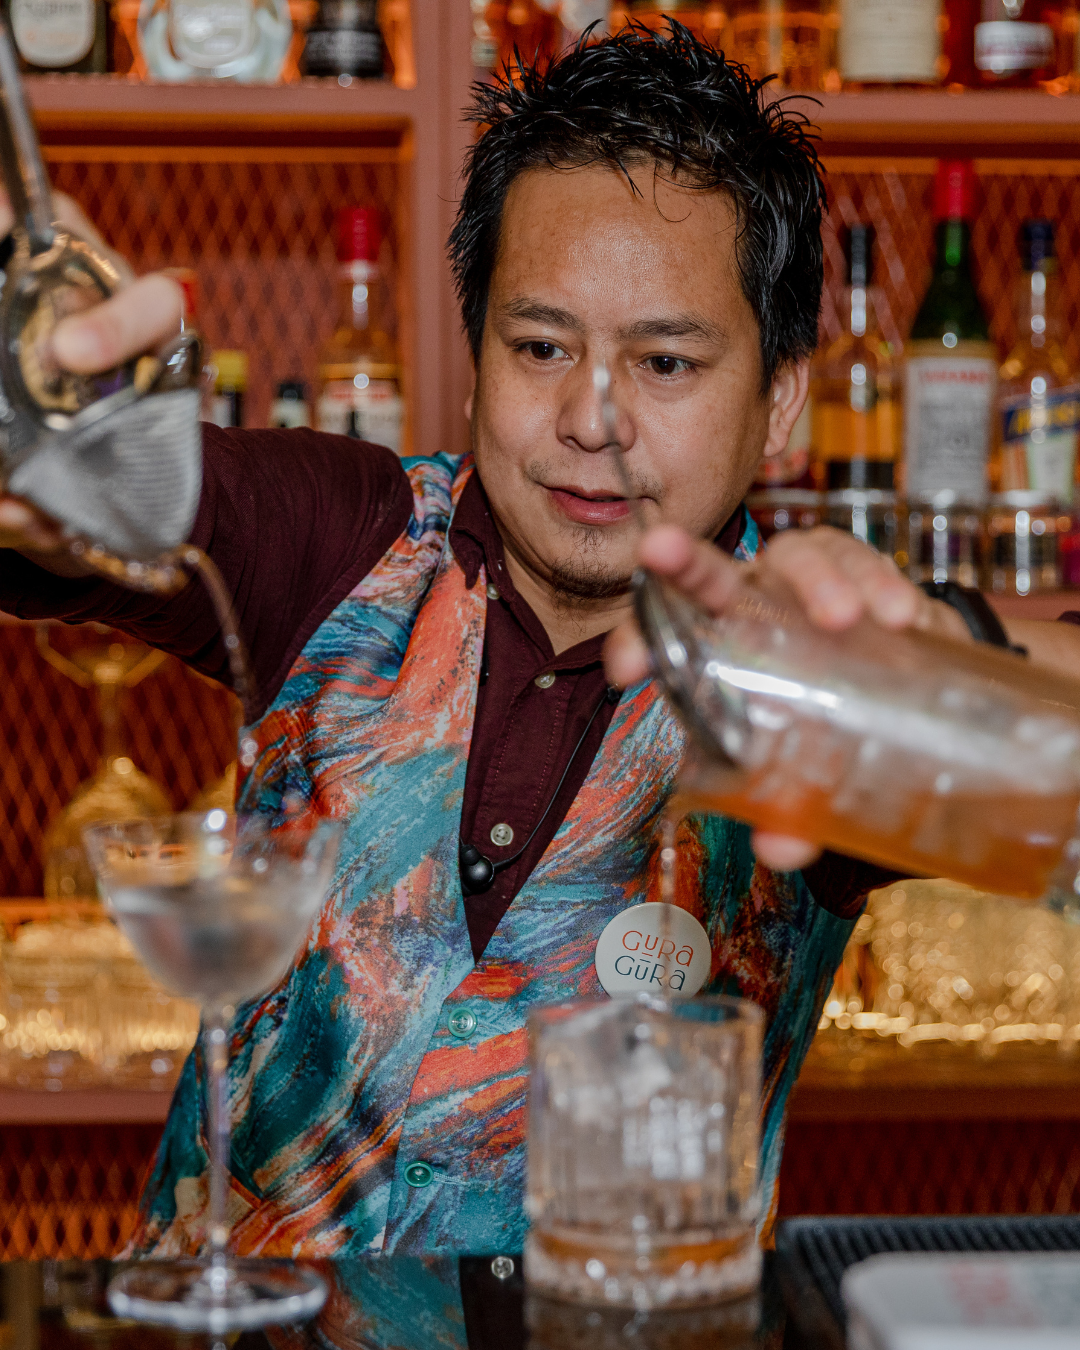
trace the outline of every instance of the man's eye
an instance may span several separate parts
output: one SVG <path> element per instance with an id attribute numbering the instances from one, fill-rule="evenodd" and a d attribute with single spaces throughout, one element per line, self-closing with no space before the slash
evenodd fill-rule
<path id="1" fill-rule="evenodd" d="M 678 375 L 691 368 L 691 363 L 685 359 L 667 355 L 660 355 L 647 358 L 644 364 L 650 368 L 653 373 L 663 376 Z"/>
<path id="2" fill-rule="evenodd" d="M 563 354 L 562 349 L 550 342 L 535 341 L 525 344 L 522 350 L 535 359 L 543 362 L 550 361 Z"/>

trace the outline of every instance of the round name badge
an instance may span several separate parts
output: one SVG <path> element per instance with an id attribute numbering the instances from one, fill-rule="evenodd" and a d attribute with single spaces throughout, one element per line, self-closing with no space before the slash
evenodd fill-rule
<path id="1" fill-rule="evenodd" d="M 634 993 L 646 990 L 688 996 L 698 992 L 708 977 L 711 967 L 711 946 L 706 930 L 694 916 L 679 907 L 661 902 L 646 902 L 632 907 L 616 915 L 603 930 L 595 948 L 595 966 L 601 985 L 609 995 Z"/>

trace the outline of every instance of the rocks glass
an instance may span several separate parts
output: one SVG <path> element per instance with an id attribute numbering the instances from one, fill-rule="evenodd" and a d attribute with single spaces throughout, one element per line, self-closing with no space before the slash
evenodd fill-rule
<path id="1" fill-rule="evenodd" d="M 570 1301 L 644 1309 L 714 1303 L 747 1295 L 760 1283 L 761 1255 L 754 1231 L 759 1212 L 758 1149 L 763 1014 L 758 1007 L 736 998 L 710 997 L 669 1001 L 644 996 L 580 1002 L 538 1011 L 530 1020 L 531 1061 L 527 1211 L 532 1225 L 524 1255 L 529 1286 Z"/>

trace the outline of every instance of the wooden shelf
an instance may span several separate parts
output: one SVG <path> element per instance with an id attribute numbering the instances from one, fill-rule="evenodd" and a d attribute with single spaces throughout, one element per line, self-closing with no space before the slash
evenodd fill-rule
<path id="1" fill-rule="evenodd" d="M 945 150 L 954 155 L 1080 158 L 1080 93 L 1056 96 L 1039 91 L 921 91 L 899 90 L 832 94 L 777 91 L 776 97 L 793 100 L 820 130 L 825 155 L 937 155 Z M 305 79 L 288 85 L 233 84 L 211 81 L 183 84 L 134 81 L 124 76 L 28 76 L 26 83 L 32 105 L 45 126 L 106 125 L 194 126 L 255 120 L 277 124 L 343 125 L 382 121 L 397 125 L 414 117 L 425 96 L 422 90 L 399 90 L 390 81 L 356 80 L 344 88 L 334 79 Z"/>
<path id="2" fill-rule="evenodd" d="M 164 1124 L 172 1095 L 171 1091 L 141 1091 L 103 1088 L 54 1092 L 0 1088 L 0 1127 L 5 1125 Z"/>
<path id="3" fill-rule="evenodd" d="M 833 156 L 880 157 L 934 157 L 946 152 L 951 156 L 979 158 L 1076 159 L 1080 156 L 1080 94 L 1056 96 L 1039 91 L 922 91 L 900 90 L 830 94 L 778 93 L 777 97 L 791 97 L 821 131 L 821 150 L 826 159 Z"/>
<path id="4" fill-rule="evenodd" d="M 423 115 L 422 100 L 417 90 L 400 90 L 388 81 L 356 81 L 344 88 L 336 80 L 308 79 L 289 85 L 232 84 L 209 82 L 186 84 L 147 83 L 114 76 L 34 76 L 25 80 L 29 97 L 45 143 L 77 137 L 80 145 L 122 139 L 133 144 L 181 138 L 186 145 L 211 144 L 271 134 L 276 144 L 312 142 L 322 147 L 370 141 L 381 130 L 396 142 Z"/>
<path id="5" fill-rule="evenodd" d="M 890 1041 L 819 1036 L 811 1050 L 791 1098 L 791 1120 L 1080 1119 L 1080 1057 L 1062 1055 L 1054 1044 L 1026 1043 L 1002 1046 L 991 1056 L 981 1056 L 974 1047 L 943 1044 L 905 1049 Z"/>
<path id="6" fill-rule="evenodd" d="M 1046 620 L 1057 620 L 1063 612 L 1070 610 L 1080 610 L 1080 590 L 1071 589 L 1037 592 L 1029 596 L 1003 595 L 986 592 L 984 597 L 1002 618 Z"/>

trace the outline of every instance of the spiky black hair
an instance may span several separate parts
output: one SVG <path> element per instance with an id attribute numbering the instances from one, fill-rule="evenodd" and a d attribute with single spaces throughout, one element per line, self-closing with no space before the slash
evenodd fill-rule
<path id="1" fill-rule="evenodd" d="M 737 216 L 736 257 L 742 288 L 758 322 L 765 386 L 782 363 L 811 354 L 817 345 L 822 276 L 821 220 L 824 193 L 811 129 L 805 116 L 761 95 L 764 85 L 673 21 L 659 34 L 634 23 L 595 45 L 583 38 L 558 58 L 529 64 L 515 54 L 515 68 L 493 84 L 476 84 L 466 118 L 486 128 L 467 156 L 465 186 L 448 246 L 466 333 L 475 359 L 479 358 L 506 194 L 517 175 L 530 168 L 608 164 L 623 169 L 648 159 L 694 186 L 728 193 Z"/>

